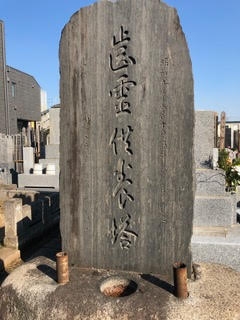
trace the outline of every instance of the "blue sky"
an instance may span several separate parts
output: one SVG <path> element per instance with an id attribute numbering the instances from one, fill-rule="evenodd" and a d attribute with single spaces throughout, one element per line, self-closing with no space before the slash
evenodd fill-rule
<path id="1" fill-rule="evenodd" d="M 225 111 L 229 120 L 240 120 L 240 42 L 239 38 L 240 24 L 240 0 L 221 1 L 217 0 L 168 0 L 163 1 L 177 9 L 184 32 L 187 39 L 193 66 L 195 94 L 195 110 L 213 110 L 218 112 Z M 69 20 L 72 14 L 82 7 L 91 4 L 95 0 L 40 0 L 36 1 L 30 0 L 0 0 L 0 19 L 4 21 L 5 27 L 7 58 L 7 64 L 11 66 L 34 76 L 42 88 L 47 91 L 49 106 L 58 102 L 59 90 L 59 74 L 58 47 L 62 29 Z"/>

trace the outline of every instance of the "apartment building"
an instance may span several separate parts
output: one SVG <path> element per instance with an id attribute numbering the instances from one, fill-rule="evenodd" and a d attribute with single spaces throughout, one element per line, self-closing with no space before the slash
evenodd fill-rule
<path id="1" fill-rule="evenodd" d="M 27 128 L 30 124 L 32 128 L 36 125 L 36 121 L 40 121 L 41 117 L 41 88 L 33 76 L 9 66 L 6 63 L 5 37 L 4 32 L 4 25 L 3 21 L 0 21 L 0 133 L 12 135 L 22 132 L 22 128 Z"/>

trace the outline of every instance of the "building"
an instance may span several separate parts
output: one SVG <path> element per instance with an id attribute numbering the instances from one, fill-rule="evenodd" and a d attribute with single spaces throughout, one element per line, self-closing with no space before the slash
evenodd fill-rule
<path id="1" fill-rule="evenodd" d="M 225 128 L 225 147 L 229 147 L 233 149 L 237 149 L 240 150 L 240 121 L 226 121 Z"/>
<path id="2" fill-rule="evenodd" d="M 8 146 L 10 137 L 13 141 L 12 152 L 13 166 L 12 162 L 7 163 L 0 154 L 0 167 L 4 167 L 6 172 L 8 172 L 13 169 L 20 174 L 23 170 L 23 146 L 30 146 L 34 148 L 34 153 L 36 161 L 40 156 L 40 128 L 37 124 L 37 122 L 41 121 L 41 111 L 47 109 L 47 99 L 46 94 L 41 88 L 36 80 L 33 76 L 21 71 L 6 64 L 5 36 L 4 31 L 4 23 L 0 19 L 0 130 L 1 138 Z M 9 154 L 10 150 L 5 150 L 4 154 Z"/>
<path id="3" fill-rule="evenodd" d="M 36 121 L 40 121 L 41 117 L 41 96 L 43 96 L 41 88 L 33 76 L 21 71 L 6 65 L 5 39 L 4 30 L 4 23 L 0 20 L 0 132 L 9 135 L 13 135 L 19 133 L 21 133 L 23 128 L 27 129 L 30 125 L 33 129 L 36 125 Z"/>
<path id="4" fill-rule="evenodd" d="M 44 158 L 45 156 L 45 152 L 46 146 L 51 144 L 58 145 L 59 145 L 60 137 L 60 131 L 59 127 L 60 117 L 60 104 L 57 104 L 41 112 L 41 122 L 37 124 L 40 126 L 40 141 L 41 147 L 40 154 L 40 158 Z"/>

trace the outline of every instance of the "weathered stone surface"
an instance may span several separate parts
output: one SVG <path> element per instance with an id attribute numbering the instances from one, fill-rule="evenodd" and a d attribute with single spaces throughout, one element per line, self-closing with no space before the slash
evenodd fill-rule
<path id="1" fill-rule="evenodd" d="M 15 320 L 60 320 L 64 319 L 69 320 L 100 320 L 140 319 L 144 320 L 153 319 L 167 319 L 166 309 L 167 303 L 173 291 L 173 287 L 167 278 L 163 278 L 159 275 L 152 275 L 123 272 L 119 272 L 108 270 L 87 270 L 74 267 L 69 269 L 70 275 L 70 282 L 65 285 L 61 285 L 56 282 L 56 264 L 51 260 L 44 257 L 38 257 L 19 267 L 10 274 L 3 283 L 0 289 L 0 310 L 2 319 Z M 100 290 L 100 285 L 107 277 L 116 275 L 121 276 L 132 280 L 137 284 L 137 288 L 136 292 L 128 296 L 119 298 L 107 297 Z"/>
<path id="2" fill-rule="evenodd" d="M 64 250 L 68 251 L 70 263 L 86 267 L 110 268 L 146 272 L 172 273 L 172 263 L 180 260 L 191 266 L 191 257 L 189 247 L 192 230 L 193 202 L 192 167 L 193 131 L 193 85 L 191 63 L 187 46 L 176 11 L 158 0 L 122 0 L 117 2 L 102 1 L 77 12 L 63 30 L 60 47 L 61 94 L 61 122 L 60 126 L 61 138 L 60 154 L 61 182 L 61 230 Z"/>

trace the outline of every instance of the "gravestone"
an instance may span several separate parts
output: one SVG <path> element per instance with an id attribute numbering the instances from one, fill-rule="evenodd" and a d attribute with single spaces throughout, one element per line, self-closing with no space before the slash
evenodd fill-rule
<path id="1" fill-rule="evenodd" d="M 212 111 L 196 111 L 195 134 L 195 153 L 196 175 L 196 188 L 194 206 L 193 235 L 191 241 L 191 245 L 193 260 L 198 263 L 204 262 L 225 264 L 237 270 L 240 270 L 239 258 L 240 242 L 240 226 L 237 222 L 237 196 L 232 192 L 226 192 L 226 183 L 225 172 L 216 165 L 218 150 L 214 148 L 216 139 L 216 113 Z M 212 169 L 209 165 L 211 162 L 214 164 Z"/>
<path id="2" fill-rule="evenodd" d="M 196 183 L 196 188 L 194 206 L 194 215 L 193 226 L 199 228 L 204 227 L 228 227 L 236 223 L 236 215 L 235 204 L 236 200 L 234 195 L 226 191 L 226 185 L 225 172 L 221 169 L 215 170 L 217 167 L 217 163 L 218 149 L 215 149 L 217 137 L 216 127 L 217 121 L 217 113 L 213 111 L 195 111 L 195 140 L 194 147 L 195 151 Z"/>
<path id="3" fill-rule="evenodd" d="M 194 143 L 195 148 L 194 152 L 195 158 L 195 164 L 197 169 L 204 168 L 212 168 L 213 164 L 213 151 L 217 144 L 217 122 L 218 120 L 217 113 L 213 111 L 196 111 L 195 114 L 195 145 Z"/>
<path id="4" fill-rule="evenodd" d="M 117 1 L 101 1 L 83 9 L 74 14 L 62 33 L 60 48 L 61 97 L 60 130 L 61 137 L 60 156 L 61 229 L 63 250 L 68 252 L 70 264 L 75 264 L 79 266 L 143 272 L 172 273 L 172 264 L 176 261 L 185 262 L 190 269 L 191 261 L 190 243 L 192 231 L 193 207 L 193 128 L 194 124 L 193 97 L 193 84 L 191 63 L 185 38 L 175 9 L 158 0 L 121 0 Z"/>

